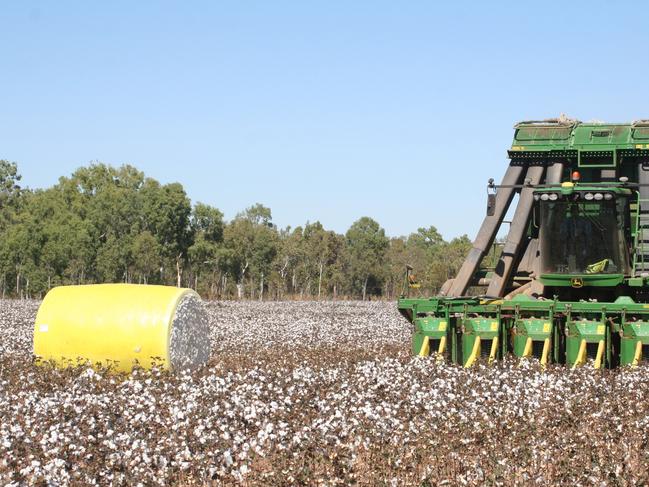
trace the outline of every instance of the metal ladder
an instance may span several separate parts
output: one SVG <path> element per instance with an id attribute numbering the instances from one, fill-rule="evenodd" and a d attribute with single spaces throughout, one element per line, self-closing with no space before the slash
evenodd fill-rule
<path id="1" fill-rule="evenodd" d="M 634 242 L 633 269 L 633 277 L 641 277 L 643 273 L 649 274 L 649 199 L 641 199 L 638 197 L 637 203 L 636 222 L 636 226 Z"/>

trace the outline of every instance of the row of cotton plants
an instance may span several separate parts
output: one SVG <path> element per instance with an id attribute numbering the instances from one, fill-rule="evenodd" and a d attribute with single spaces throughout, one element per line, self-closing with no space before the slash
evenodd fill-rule
<path id="1" fill-rule="evenodd" d="M 393 303 L 326 302 L 290 303 L 227 302 L 206 304 L 210 319 L 212 355 L 208 366 L 188 374 L 137 370 L 126 376 L 86 367 L 64 370 L 32 365 L 31 329 L 38 303 L 5 301 L 0 303 L 0 483 L 12 485 L 43 483 L 53 485 L 191 485 L 244 483 L 248 485 L 388 485 L 549 485 L 635 485 L 649 483 L 649 378 L 645 368 L 595 372 L 586 368 L 573 371 L 562 367 L 540 368 L 536 363 L 511 360 L 489 367 L 481 364 L 471 370 L 409 355 L 409 324 L 399 316 Z"/>

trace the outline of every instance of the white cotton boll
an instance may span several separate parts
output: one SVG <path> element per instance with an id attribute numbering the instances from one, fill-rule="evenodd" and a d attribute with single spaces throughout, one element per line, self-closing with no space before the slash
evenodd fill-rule
<path id="1" fill-rule="evenodd" d="M 230 467 L 233 463 L 233 460 L 231 455 L 230 450 L 226 450 L 223 454 L 223 456 L 226 466 Z"/>
<path id="2" fill-rule="evenodd" d="M 400 485 L 435 481 L 444 486 L 444 475 L 453 476 L 448 484 L 484 485 L 495 471 L 504 478 L 520 478 L 522 483 L 605 483 L 612 473 L 633 483 L 634 471 L 623 466 L 635 461 L 637 471 L 643 470 L 646 462 L 637 453 L 649 424 L 647 368 L 624 372 L 565 371 L 506 363 L 469 370 L 424 358 L 410 359 L 410 334 L 395 331 L 405 326 L 391 303 L 267 303 L 207 303 L 213 367 L 190 373 L 139 372 L 132 378 L 111 375 L 91 381 L 84 370 L 44 382 L 42 369 L 9 365 L 25 377 L 0 382 L 0 411 L 13 419 L 0 425 L 0 471 L 25 472 L 25 484 L 41 479 L 53 485 L 127 484 L 135 479 L 146 485 L 168 485 L 196 479 L 216 485 L 246 482 L 283 485 L 299 482 L 304 468 L 311 468 L 304 452 L 314 452 L 324 478 L 313 478 L 313 483 L 332 484 L 361 481 L 355 475 L 366 462 L 377 461 L 387 483 L 396 478 Z M 587 474 L 564 472 L 560 482 L 543 466 L 554 460 L 570 464 L 574 458 L 595 458 L 583 447 L 590 444 L 597 457 Z M 425 457 L 425 466 L 412 470 L 413 461 Z M 524 442 L 511 432 L 527 428 Z M 376 482 L 371 469 L 363 472 L 368 483 Z M 57 456 L 68 463 L 60 467 L 50 461 Z M 11 454 L 27 449 L 24 460 Z M 567 419 L 563 404 L 574 414 Z M 37 460 L 47 467 L 29 465 Z M 431 458 L 424 452 L 439 452 Z M 463 474 L 452 471 L 455 464 Z"/>

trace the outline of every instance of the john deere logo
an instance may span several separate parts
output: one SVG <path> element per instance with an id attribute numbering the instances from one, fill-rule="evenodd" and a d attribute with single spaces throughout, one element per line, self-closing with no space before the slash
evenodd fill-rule
<path id="1" fill-rule="evenodd" d="M 583 287 L 583 280 L 580 278 L 572 278 L 571 281 L 571 286 L 574 288 L 579 288 Z"/>

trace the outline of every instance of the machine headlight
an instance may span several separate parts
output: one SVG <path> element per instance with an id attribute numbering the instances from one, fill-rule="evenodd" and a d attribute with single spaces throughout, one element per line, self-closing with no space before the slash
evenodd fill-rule
<path id="1" fill-rule="evenodd" d="M 608 201 L 608 200 L 612 200 L 613 198 L 613 194 L 609 193 L 605 193 L 604 195 L 604 199 Z"/>
<path id="2" fill-rule="evenodd" d="M 547 193 L 543 193 L 545 194 L 542 194 L 540 198 L 542 201 L 546 201 L 549 200 L 549 195 Z"/>
<path id="3" fill-rule="evenodd" d="M 540 199 L 540 195 L 538 194 L 534 194 L 533 197 L 534 200 L 537 201 Z"/>
<path id="4" fill-rule="evenodd" d="M 556 193 L 550 193 L 549 196 L 549 200 L 554 201 L 556 201 L 558 198 L 558 194 Z"/>
<path id="5" fill-rule="evenodd" d="M 594 198 L 594 197 L 593 193 L 586 193 L 584 196 L 585 199 L 589 201 L 593 200 Z"/>
<path id="6" fill-rule="evenodd" d="M 595 193 L 594 195 L 594 199 L 597 201 L 601 201 L 604 197 L 602 193 Z"/>

